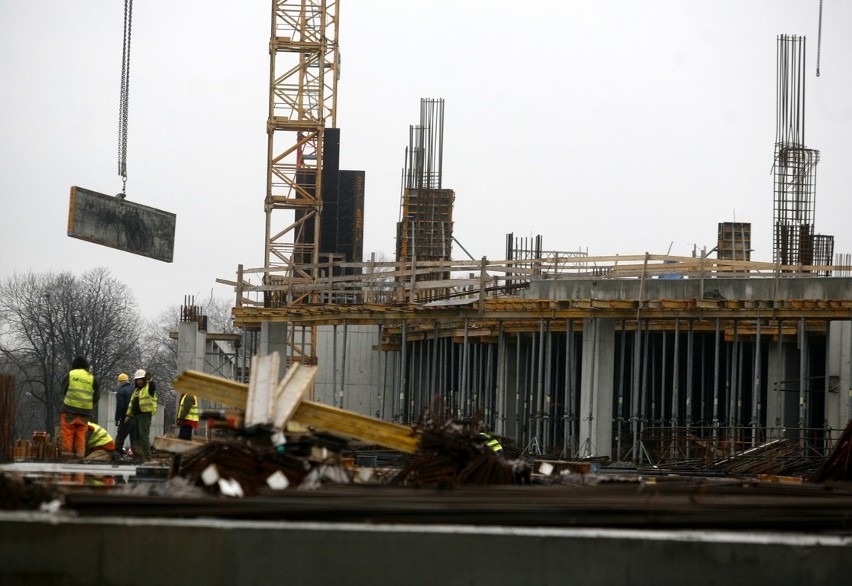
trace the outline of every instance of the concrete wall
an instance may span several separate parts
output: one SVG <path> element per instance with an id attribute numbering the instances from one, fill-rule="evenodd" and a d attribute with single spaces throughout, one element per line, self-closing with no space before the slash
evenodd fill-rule
<path id="1" fill-rule="evenodd" d="M 690 299 L 702 297 L 702 282 L 696 279 L 639 279 L 562 279 L 555 281 L 551 280 L 533 281 L 524 297 L 536 299 L 599 299 L 632 300 L 639 299 L 641 286 L 643 299 Z M 818 278 L 800 278 L 704 279 L 703 286 L 705 294 L 714 291 L 728 299 L 749 300 L 793 299 L 852 299 L 852 278 L 842 277 L 822 277 Z"/>
<path id="2" fill-rule="evenodd" d="M 846 424 L 852 417 L 852 322 L 831 322 L 829 334 L 831 342 L 830 346 L 829 363 L 830 389 L 828 394 L 829 412 L 828 424 L 835 429 L 844 428 Z"/>
<path id="3" fill-rule="evenodd" d="M 392 419 L 392 395 L 396 378 L 398 352 L 380 352 L 379 327 L 371 325 L 319 326 L 317 333 L 317 356 L 320 369 L 317 377 L 315 395 L 316 401 L 366 415 L 387 419 Z"/>
<path id="4" fill-rule="evenodd" d="M 272 583 L 303 584 L 387 584 L 465 586 L 515 584 L 655 585 L 662 584 L 770 584 L 774 586 L 843 583 L 848 576 L 852 557 L 852 537 L 711 531 L 665 531 L 502 527 L 379 525 L 117 518 L 73 518 L 53 514 L 0 512 L 0 582 L 5 586 L 36 585 L 113 585 L 231 584 L 265 586 Z"/>

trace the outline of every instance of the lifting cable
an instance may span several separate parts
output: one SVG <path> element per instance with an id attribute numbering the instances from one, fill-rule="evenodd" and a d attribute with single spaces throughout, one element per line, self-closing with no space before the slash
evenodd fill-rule
<path id="1" fill-rule="evenodd" d="M 122 180 L 122 191 L 116 196 L 121 199 L 125 199 L 127 176 L 127 147 L 129 92 L 130 68 L 131 29 L 132 15 L 132 0 L 125 0 L 124 9 L 123 49 L 122 58 L 119 116 L 118 145 L 118 173 Z"/>

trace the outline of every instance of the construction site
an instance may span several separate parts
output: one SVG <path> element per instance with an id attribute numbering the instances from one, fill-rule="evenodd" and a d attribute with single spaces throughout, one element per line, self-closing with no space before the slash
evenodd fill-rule
<path id="1" fill-rule="evenodd" d="M 394 260 L 363 257 L 367 171 L 340 169 L 338 2 L 272 0 L 264 261 L 262 266 L 241 265 L 218 281 L 232 288 L 234 334 L 208 331 L 202 308 L 186 299 L 176 333 L 179 377 L 170 382 L 175 392 L 199 397 L 205 423 L 189 442 L 171 436 L 160 411 L 152 426 L 156 456 L 151 462 L 62 462 L 48 437 L 12 443 L 0 471 L 0 578 L 3 584 L 151 584 L 190 581 L 259 584 L 278 577 L 300 584 L 338 583 L 493 584 L 519 583 L 656 584 L 686 577 L 699 584 L 755 582 L 803 584 L 840 582 L 852 565 L 852 257 L 834 251 L 834 236 L 816 233 L 816 171 L 821 153 L 805 143 L 805 37 L 777 36 L 777 120 L 772 167 L 772 219 L 772 259 L 753 260 L 752 224 L 719 220 L 715 246 L 686 256 L 639 254 L 593 256 L 586 250 L 549 250 L 541 237 L 506 234 L 504 259 L 473 258 L 454 233 L 455 190 L 443 181 L 445 100 L 424 97 L 404 151 Z M 0 378 L 0 402 L 14 392 L 14 381 Z M 116 397 L 105 392 L 101 412 L 113 413 Z M 116 424 L 103 417 L 100 424 L 114 434 Z"/>

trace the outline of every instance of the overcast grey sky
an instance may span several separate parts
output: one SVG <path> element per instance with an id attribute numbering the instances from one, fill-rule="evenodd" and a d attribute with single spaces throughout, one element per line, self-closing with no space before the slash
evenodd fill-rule
<path id="1" fill-rule="evenodd" d="M 836 252 L 852 252 L 848 228 L 852 212 L 852 1 L 825 0 L 820 78 L 815 77 L 819 0 L 604 1 L 340 0 L 340 39 L 342 68 L 338 91 L 338 125 L 341 129 L 341 168 L 366 170 L 365 250 L 392 258 L 400 198 L 399 185 L 409 126 L 418 122 L 420 97 L 445 99 L 444 187 L 456 190 L 455 235 L 475 257 L 504 258 L 505 233 L 543 236 L 546 250 L 586 250 L 593 255 L 657 253 L 690 254 L 694 245 L 714 247 L 718 221 L 752 222 L 753 259 L 771 261 L 777 34 L 806 35 L 808 52 L 806 143 L 821 152 L 816 191 L 816 232 L 834 235 Z M 19 271 L 81 271 L 103 265 L 134 289 L 147 318 L 190 295 L 234 298 L 215 278 L 234 279 L 238 263 L 252 268 L 263 265 L 270 0 L 138 0 L 134 7 L 130 95 L 128 199 L 178 214 L 174 262 L 166 264 L 67 237 L 68 196 L 72 184 L 112 195 L 122 188 L 116 169 L 123 2 L 0 0 L 0 202 L 0 279 Z"/>

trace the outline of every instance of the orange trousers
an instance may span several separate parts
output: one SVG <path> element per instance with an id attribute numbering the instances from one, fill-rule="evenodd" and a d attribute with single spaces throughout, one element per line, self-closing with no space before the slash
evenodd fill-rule
<path id="1" fill-rule="evenodd" d="M 71 453 L 76 457 L 81 458 L 85 457 L 86 445 L 86 435 L 88 427 L 88 417 L 82 415 L 64 412 L 60 412 L 61 436 L 61 448 L 62 452 Z"/>

